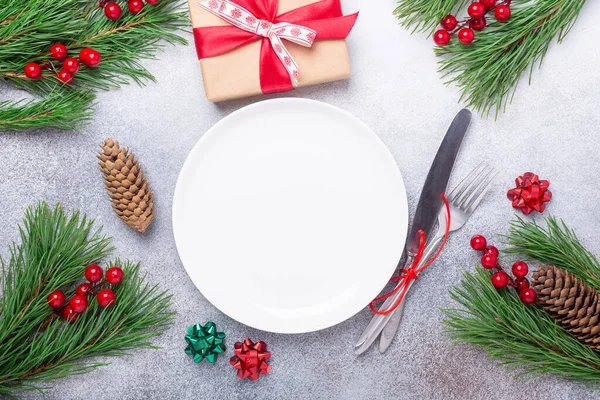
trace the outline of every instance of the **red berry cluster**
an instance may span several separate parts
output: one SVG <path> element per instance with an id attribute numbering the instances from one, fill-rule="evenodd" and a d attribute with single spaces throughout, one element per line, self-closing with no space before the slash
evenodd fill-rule
<path id="1" fill-rule="evenodd" d="M 33 62 L 28 63 L 24 68 L 24 72 L 27 78 L 35 80 L 42 78 L 42 70 L 45 69 L 56 71 L 58 68 L 57 77 L 62 84 L 70 84 L 73 80 L 73 75 L 79 71 L 80 62 L 89 67 L 95 67 L 99 65 L 101 60 L 101 56 L 99 52 L 90 48 L 83 48 L 79 54 L 79 59 L 71 57 L 67 58 L 67 49 L 65 45 L 59 43 L 51 45 L 50 54 L 55 61 L 55 63 L 40 64 Z"/>
<path id="2" fill-rule="evenodd" d="M 448 15 L 439 22 L 443 29 L 437 30 L 434 34 L 434 40 L 437 45 L 442 46 L 447 45 L 450 41 L 452 34 L 457 33 L 458 39 L 461 43 L 466 44 L 472 43 L 475 37 L 474 31 L 481 31 L 486 27 L 487 23 L 485 16 L 487 13 L 493 11 L 496 19 L 501 22 L 506 21 L 510 18 L 511 14 L 510 4 L 512 0 L 500 0 L 497 4 L 497 0 L 480 0 L 470 4 L 468 11 L 470 18 L 460 21 L 453 15 Z"/>
<path id="3" fill-rule="evenodd" d="M 471 238 L 471 247 L 475 250 L 483 252 L 481 263 L 484 268 L 489 269 L 497 269 L 498 271 L 493 274 L 491 278 L 492 284 L 499 289 L 510 286 L 516 289 L 519 293 L 519 297 L 524 304 L 531 304 L 535 302 L 537 296 L 535 290 L 529 287 L 530 283 L 526 277 L 529 271 L 528 265 L 524 261 L 519 261 L 513 264 L 512 268 L 512 272 L 516 279 L 514 279 L 507 274 L 500 265 L 497 260 L 499 253 L 498 249 L 494 246 L 488 246 L 485 236 L 480 235 L 476 235 Z"/>
<path id="4" fill-rule="evenodd" d="M 120 18 L 122 14 L 122 9 L 120 5 L 115 1 L 101 0 L 99 4 L 99 8 L 104 8 L 104 12 L 107 18 L 111 20 L 116 20 Z M 143 10 L 144 6 L 144 0 L 128 0 L 128 7 L 129 11 L 133 14 L 137 14 Z M 151 5 L 157 4 L 161 0 L 145 0 L 145 2 Z"/>
<path id="5" fill-rule="evenodd" d="M 121 283 L 124 277 L 124 272 L 120 267 L 114 266 L 107 270 L 103 280 L 102 280 L 104 273 L 100 266 L 94 264 L 87 267 L 85 274 L 85 278 L 89 281 L 79 285 L 76 290 L 76 294 L 71 298 L 67 304 L 64 292 L 60 290 L 53 291 L 47 298 L 49 306 L 53 308 L 63 316 L 68 322 L 73 322 L 77 319 L 78 315 L 86 310 L 88 306 L 88 302 L 87 297 L 95 295 L 98 303 L 101 307 L 107 307 L 112 305 L 116 300 L 116 295 L 110 288 L 101 288 L 107 284 L 113 285 L 117 285 Z"/>

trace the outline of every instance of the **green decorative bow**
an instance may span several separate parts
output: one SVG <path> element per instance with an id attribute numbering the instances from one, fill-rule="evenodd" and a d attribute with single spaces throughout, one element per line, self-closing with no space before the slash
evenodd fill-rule
<path id="1" fill-rule="evenodd" d="M 188 345 L 184 352 L 193 356 L 194 363 L 198 363 L 204 359 L 206 359 L 211 363 L 215 363 L 217 359 L 218 354 L 225 352 L 226 348 L 224 344 L 225 333 L 217 331 L 216 325 L 212 321 L 208 321 L 205 326 L 198 324 L 189 327 L 185 339 Z"/>

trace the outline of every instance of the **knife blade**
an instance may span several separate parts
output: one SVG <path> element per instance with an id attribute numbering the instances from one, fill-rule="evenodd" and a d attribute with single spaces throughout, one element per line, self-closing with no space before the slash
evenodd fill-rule
<path id="1" fill-rule="evenodd" d="M 431 232 L 443 203 L 440 194 L 445 192 L 452 169 L 463 139 L 471 120 L 471 112 L 464 108 L 455 117 L 447 131 L 431 166 L 420 195 L 412 225 L 406 240 L 403 257 L 406 255 L 406 265 L 412 264 L 413 256 L 410 250 L 413 245 L 414 238 L 419 230 L 423 230 L 427 235 Z M 375 315 L 359 338 L 355 346 L 355 354 L 361 354 L 371 346 L 386 324 L 394 313 L 383 315 Z M 383 309 L 391 306 L 395 300 L 391 296 L 383 305 Z"/>

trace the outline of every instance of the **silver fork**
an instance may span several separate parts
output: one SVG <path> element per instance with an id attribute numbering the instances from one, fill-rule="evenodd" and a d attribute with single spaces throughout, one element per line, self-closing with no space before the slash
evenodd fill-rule
<path id="1" fill-rule="evenodd" d="M 497 172 L 494 168 L 482 162 L 468 175 L 448 194 L 447 198 L 450 208 L 450 213 L 451 219 L 449 232 L 453 232 L 461 228 L 467 221 L 481 202 L 484 196 L 487 192 Z M 383 329 L 379 345 L 379 350 L 382 354 L 386 351 L 392 342 L 398 329 L 403 312 L 403 307 L 398 307 L 392 314 L 389 321 Z M 447 217 L 445 208 L 443 208 L 438 215 L 438 230 L 428 246 L 429 252 L 424 253 L 422 260 L 428 260 L 438 248 L 443 239 L 447 225 Z M 414 281 L 410 282 L 408 290 Z"/>
<path id="2" fill-rule="evenodd" d="M 460 182 L 458 186 L 447 195 L 451 215 L 450 232 L 460 229 L 466 222 L 481 202 L 485 194 L 489 189 L 493 179 L 497 173 L 495 169 L 482 162 Z M 384 315 L 374 315 L 365 332 L 369 331 L 369 325 L 374 327 L 367 336 L 361 336 L 355 347 L 355 353 L 360 354 L 367 350 L 383 330 L 380 346 L 380 352 L 385 352 L 391 343 L 398 328 L 403 311 L 405 297 L 394 312 Z M 427 261 L 435 252 L 443 239 L 446 230 L 447 222 L 446 211 L 444 207 L 438 214 L 438 230 L 428 243 L 423 255 L 419 266 Z M 394 295 L 389 297 L 382 305 L 382 309 L 387 309 L 399 299 L 402 290 L 398 290 Z M 409 283 L 408 292 L 414 280 Z"/>

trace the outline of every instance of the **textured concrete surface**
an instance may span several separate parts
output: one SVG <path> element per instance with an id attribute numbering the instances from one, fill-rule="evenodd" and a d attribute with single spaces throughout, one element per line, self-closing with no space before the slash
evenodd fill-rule
<path id="1" fill-rule="evenodd" d="M 409 298 L 399 338 L 384 356 L 373 350 L 357 358 L 353 353 L 353 344 L 371 316 L 367 309 L 340 325 L 321 332 L 301 335 L 279 335 L 256 331 L 231 320 L 208 303 L 189 280 L 179 260 L 172 235 L 170 211 L 176 179 L 187 154 L 206 130 L 227 114 L 262 98 L 255 98 L 214 105 L 205 100 L 200 73 L 192 46 L 167 47 L 156 62 L 146 63 L 159 81 L 144 88 L 132 86 L 101 94 L 93 123 L 79 133 L 50 131 L 0 134 L 0 242 L 4 256 L 9 242 L 17 237 L 17 227 L 26 205 L 42 200 L 63 203 L 67 209 L 82 209 L 112 234 L 119 256 L 142 261 L 150 280 L 171 290 L 178 315 L 175 324 L 155 342 L 163 350 L 137 352 L 132 356 L 112 360 L 112 365 L 89 374 L 57 381 L 46 399 L 117 399 L 390 399 L 551 399 L 600 398 L 599 394 L 551 377 L 521 383 L 475 348 L 453 346 L 442 332 L 440 307 L 452 305 L 447 290 L 476 259 L 467 246 L 468 238 L 477 231 L 489 236 L 505 233 L 513 212 L 505 195 L 515 176 L 531 169 L 551 181 L 554 197 L 547 212 L 563 217 L 593 252 L 600 255 L 598 200 L 600 73 L 600 53 L 598 49 L 600 3 L 589 1 L 564 44 L 552 46 L 541 70 L 535 72 L 531 87 L 523 81 L 510 108 L 496 120 L 476 116 L 462 148 L 453 178 L 462 176 L 484 158 L 501 170 L 497 184 L 468 225 L 452 236 L 440 260 L 417 282 Z M 322 100 L 354 113 L 378 133 L 394 155 L 405 179 L 412 211 L 430 163 L 450 120 L 459 109 L 457 89 L 445 87 L 439 78 L 430 40 L 420 35 L 411 36 L 390 16 L 394 1 L 343 0 L 345 12 L 362 11 L 349 43 L 354 73 L 349 81 L 302 89 L 286 95 Z M 130 230 L 115 217 L 106 198 L 95 158 L 98 144 L 109 135 L 135 150 L 155 189 L 158 215 L 151 229 L 141 236 Z M 213 319 L 228 335 L 228 344 L 246 336 L 267 341 L 272 352 L 272 373 L 256 382 L 240 381 L 224 357 L 216 365 L 196 364 L 183 352 L 185 331 L 188 325 Z M 1 98 L 16 96 L 3 88 Z"/>

